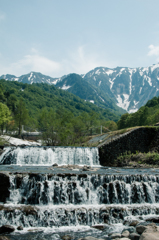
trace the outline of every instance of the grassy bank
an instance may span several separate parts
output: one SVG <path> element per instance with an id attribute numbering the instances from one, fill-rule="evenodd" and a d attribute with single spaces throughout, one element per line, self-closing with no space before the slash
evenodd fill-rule
<path id="1" fill-rule="evenodd" d="M 134 154 L 129 153 L 131 152 L 126 152 L 120 156 L 115 160 L 114 165 L 120 167 L 159 167 L 159 153 L 152 151 L 154 152 L 143 153 L 137 152 Z"/>

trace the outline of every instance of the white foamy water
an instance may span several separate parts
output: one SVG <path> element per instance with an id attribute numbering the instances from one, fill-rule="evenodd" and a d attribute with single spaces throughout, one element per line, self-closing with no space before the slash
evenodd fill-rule
<path id="1" fill-rule="evenodd" d="M 19 147 L 13 148 L 7 147 L 4 152 L 0 157 L 0 163 L 3 164 L 10 164 L 25 165 L 29 165 L 33 166 L 34 165 L 48 166 L 52 165 L 56 163 L 59 165 L 65 165 L 69 164 L 74 165 L 74 164 L 81 165 L 91 165 L 89 166 L 99 165 L 98 148 L 91 148 L 69 147 Z"/>

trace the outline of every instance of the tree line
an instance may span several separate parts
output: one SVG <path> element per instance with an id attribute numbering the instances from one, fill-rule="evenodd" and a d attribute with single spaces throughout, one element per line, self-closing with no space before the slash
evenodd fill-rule
<path id="1" fill-rule="evenodd" d="M 130 113 L 126 113 L 122 115 L 120 119 L 117 123 L 118 127 L 118 129 L 121 129 L 130 127 L 139 126 L 152 125 L 159 122 L 159 97 L 156 97 L 155 95 L 155 97 L 148 101 L 145 106 L 142 106 L 137 112 L 129 114 Z"/>
<path id="2" fill-rule="evenodd" d="M 81 144 L 85 137 L 100 132 L 100 124 L 113 130 L 117 128 L 115 121 L 120 118 L 108 110 L 99 108 L 92 104 L 84 101 L 70 93 L 57 89 L 53 86 L 50 86 L 46 84 L 35 84 L 31 85 L 15 82 L 11 82 L 3 80 L 0 80 L 0 122 L 1 132 L 7 132 L 14 133 L 16 130 L 19 137 L 21 134 L 22 124 L 34 131 L 36 130 L 41 132 L 46 145 L 72 145 Z"/>

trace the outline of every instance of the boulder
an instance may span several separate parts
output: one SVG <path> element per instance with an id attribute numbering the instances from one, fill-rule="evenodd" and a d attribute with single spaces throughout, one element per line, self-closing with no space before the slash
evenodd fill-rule
<path id="1" fill-rule="evenodd" d="M 121 238 L 121 234 L 119 233 L 112 233 L 108 236 L 112 239 L 114 239 Z"/>
<path id="2" fill-rule="evenodd" d="M 147 233 L 146 232 L 142 234 L 140 238 L 140 240 L 159 240 L 159 232 Z"/>
<path id="3" fill-rule="evenodd" d="M 131 233 L 127 230 L 126 230 L 122 232 L 121 237 L 124 238 L 128 238 L 130 234 Z"/>
<path id="4" fill-rule="evenodd" d="M 91 236 L 86 236 L 88 237 L 81 238 L 77 240 L 112 240 L 109 238 L 107 238 L 101 239 L 102 238 L 98 239 L 100 238 L 95 238 Z"/>
<path id="5" fill-rule="evenodd" d="M 125 231 L 129 231 L 127 232 L 132 233 L 136 232 L 136 231 L 135 227 L 129 226 L 131 227 L 128 227 L 121 232 L 123 233 Z"/>
<path id="6" fill-rule="evenodd" d="M 23 230 L 23 227 L 22 226 L 18 226 L 17 229 L 18 230 Z"/>
<path id="7" fill-rule="evenodd" d="M 136 220 L 132 221 L 129 225 L 130 226 L 134 226 L 135 227 L 139 222 Z"/>
<path id="8" fill-rule="evenodd" d="M 90 167 L 89 166 L 85 166 L 81 169 L 84 171 L 89 171 L 90 169 Z"/>
<path id="9" fill-rule="evenodd" d="M 155 223 L 153 223 L 149 224 L 146 228 L 146 229 L 142 234 L 140 238 L 140 240 L 159 240 L 159 227 L 157 227 Z"/>
<path id="10" fill-rule="evenodd" d="M 65 235 L 61 237 L 63 240 L 71 240 L 72 238 L 73 237 L 69 235 Z"/>
<path id="11" fill-rule="evenodd" d="M 58 165 L 59 164 L 55 163 L 51 166 L 55 167 L 58 166 Z"/>
<path id="12" fill-rule="evenodd" d="M 103 230 L 107 227 L 104 225 L 94 225 L 91 227 L 99 230 Z"/>
<path id="13" fill-rule="evenodd" d="M 136 231 L 137 233 L 141 234 L 146 230 L 147 226 L 139 225 L 137 226 L 136 227 Z"/>
<path id="14" fill-rule="evenodd" d="M 136 233 L 132 233 L 129 235 L 129 239 L 134 240 L 139 240 L 140 239 L 140 235 Z"/>
<path id="15" fill-rule="evenodd" d="M 0 227 L 0 234 L 3 233 L 1 234 L 6 233 L 10 233 L 16 230 L 15 229 L 13 226 L 8 225 L 4 225 Z"/>

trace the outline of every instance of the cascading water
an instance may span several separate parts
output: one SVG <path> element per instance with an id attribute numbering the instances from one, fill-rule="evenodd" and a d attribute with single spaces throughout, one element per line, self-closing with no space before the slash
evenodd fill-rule
<path id="1" fill-rule="evenodd" d="M 16 226 L 22 226 L 26 228 L 45 227 L 78 226 L 90 226 L 98 224 L 110 224 L 123 223 L 126 219 L 133 218 L 147 218 L 151 216 L 159 215 L 159 173 L 155 174 L 153 170 L 149 171 L 138 172 L 129 174 L 115 169 L 110 173 L 108 168 L 103 168 L 99 165 L 98 152 L 97 148 L 34 147 L 14 148 L 6 148 L 0 159 L 1 166 L 0 183 L 5 186 L 6 191 L 0 192 L 0 201 L 3 203 L 0 206 L 0 214 L 1 224 L 8 224 Z M 77 169 L 73 169 L 69 171 L 67 169 L 52 167 L 54 163 L 61 165 L 72 164 L 87 165 L 92 166 L 92 171 L 82 171 L 82 168 Z M 38 164 L 42 167 L 39 173 L 37 169 Z"/>
<path id="2" fill-rule="evenodd" d="M 52 175 L 44 174 L 46 175 L 34 174 L 26 175 L 24 176 L 19 174 L 17 175 L 10 175 L 10 196 L 7 203 L 17 202 L 19 204 L 49 205 L 72 204 L 83 204 L 88 205 L 92 204 L 96 205 L 103 204 L 109 205 L 110 204 L 132 204 L 155 203 L 159 203 L 159 177 L 153 176 L 143 176 L 139 175 L 135 176 L 122 176 L 102 175 L 90 174 L 92 175 L 84 174 L 70 174 L 64 175 L 60 174 Z"/>
<path id="3" fill-rule="evenodd" d="M 91 148 L 85 147 L 87 148 L 73 147 L 21 147 L 6 147 L 4 152 L 1 156 L 0 159 L 0 164 L 7 164 L 28 165 L 34 165 L 49 166 L 55 164 L 55 163 L 59 165 L 71 164 L 86 165 L 99 165 L 98 154 L 98 149 L 96 148 Z"/>

